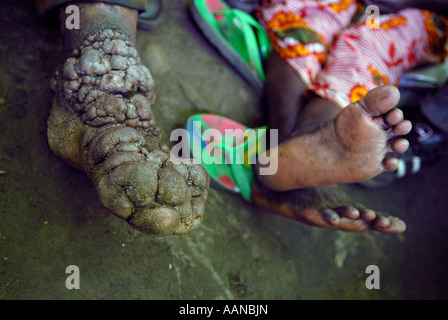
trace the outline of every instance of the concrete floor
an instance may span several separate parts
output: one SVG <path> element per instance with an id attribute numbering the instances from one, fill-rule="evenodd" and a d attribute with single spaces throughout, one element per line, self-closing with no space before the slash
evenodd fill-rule
<path id="1" fill-rule="evenodd" d="M 42 25 L 31 1 L 7 1 L 0 2 L 0 137 L 0 203 L 0 299 L 425 299 L 448 298 L 446 270 L 448 266 L 448 200 L 448 164 L 445 160 L 415 176 L 406 178 L 380 191 L 366 191 L 350 186 L 352 196 L 373 208 L 400 216 L 408 223 L 408 229 L 403 235 L 393 236 L 369 232 L 354 234 L 317 229 L 256 210 L 237 196 L 211 189 L 205 221 L 198 230 L 183 236 L 153 238 L 135 231 L 126 223 L 109 214 L 101 205 L 89 180 L 82 174 L 67 165 L 50 152 L 46 139 L 46 122 L 52 97 L 48 86 L 55 66 L 62 61 L 62 41 L 58 29 Z M 165 2 L 166 6 L 160 26 L 152 32 L 138 32 L 138 48 L 145 64 L 149 66 L 157 83 L 158 99 L 154 111 L 166 137 L 175 128 L 180 127 L 190 114 L 203 110 L 220 113 L 252 126 L 264 124 L 263 112 L 259 102 L 252 91 L 200 34 L 189 15 L 187 1 L 171 0 Z M 381 273 L 381 290 L 367 290 L 365 286 L 365 268 L 371 264 L 379 266 Z M 67 265 L 78 265 L 81 277 L 81 290 L 68 290 L 65 286 Z"/>

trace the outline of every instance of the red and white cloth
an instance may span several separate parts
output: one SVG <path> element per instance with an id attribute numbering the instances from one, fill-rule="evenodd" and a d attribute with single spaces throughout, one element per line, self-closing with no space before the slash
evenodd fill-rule
<path id="1" fill-rule="evenodd" d="M 397 85 L 403 72 L 422 64 L 442 62 L 446 56 L 445 46 L 448 36 L 448 20 L 429 11 L 416 9 L 406 9 L 394 14 L 380 15 L 376 18 L 378 23 L 377 28 L 373 28 L 372 21 L 361 5 L 354 0 L 270 0 L 257 10 L 257 15 L 261 24 L 266 28 L 275 49 L 295 70 L 306 84 L 309 90 L 343 107 L 364 97 L 368 91 L 378 86 L 388 84 Z"/>

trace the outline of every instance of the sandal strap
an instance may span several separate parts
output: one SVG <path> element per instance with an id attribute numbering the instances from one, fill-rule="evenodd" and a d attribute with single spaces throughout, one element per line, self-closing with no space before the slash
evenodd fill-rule
<path id="1" fill-rule="evenodd" d="M 267 58 L 269 51 L 271 47 L 271 43 L 268 35 L 264 28 L 260 25 L 256 19 L 255 19 L 250 15 L 241 10 L 233 9 L 233 14 L 235 14 L 240 20 L 245 22 L 251 26 L 255 29 L 257 33 L 257 37 L 259 45 L 259 49 L 263 58 Z"/>
<path id="2" fill-rule="evenodd" d="M 227 153 L 235 156 L 235 158 L 242 155 L 243 159 L 238 159 L 243 163 L 233 163 L 229 165 L 232 179 L 239 190 L 243 198 L 251 203 L 252 195 L 252 183 L 254 174 L 252 168 L 248 168 L 244 161 L 244 153 L 246 150 L 249 151 L 249 143 L 250 139 L 247 139 L 242 143 L 234 147 L 227 144 L 225 135 L 221 142 L 213 142 L 212 145 L 215 148 L 220 148 L 224 151 L 223 156 Z M 255 144 L 257 145 L 254 152 L 259 152 L 258 148 L 259 138 L 257 133 L 255 135 Z M 256 133 L 259 130 L 266 130 L 268 126 L 264 126 L 259 128 L 255 128 L 254 130 Z M 250 158 L 249 153 L 246 157 Z M 232 161 L 237 159 L 231 159 Z"/>
<path id="3" fill-rule="evenodd" d="M 265 76 L 262 63 L 262 59 L 267 58 L 271 45 L 268 35 L 262 26 L 251 16 L 243 11 L 236 9 L 227 9 L 216 11 L 213 15 L 222 15 L 226 17 L 227 21 L 235 19 L 238 21 L 238 26 L 243 34 L 245 49 L 247 52 L 249 63 L 263 81 L 265 80 Z M 242 48 L 237 48 L 232 41 L 228 41 L 232 44 L 233 48 L 243 56 L 246 55 L 239 50 Z"/>

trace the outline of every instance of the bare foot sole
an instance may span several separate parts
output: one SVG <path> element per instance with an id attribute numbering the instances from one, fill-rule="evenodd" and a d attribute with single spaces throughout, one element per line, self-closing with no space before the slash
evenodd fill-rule
<path id="1" fill-rule="evenodd" d="M 323 228 L 351 232 L 358 232 L 368 230 L 374 230 L 382 233 L 393 234 L 401 233 L 405 231 L 406 227 L 405 223 L 398 218 L 385 215 L 366 208 L 358 203 L 348 198 L 346 194 L 341 189 L 336 186 L 317 188 L 305 188 L 292 191 L 280 192 L 271 190 L 263 186 L 259 181 L 255 180 L 252 191 L 252 196 L 254 204 L 260 209 L 313 226 Z"/>
<path id="2" fill-rule="evenodd" d="M 399 90 L 392 86 L 383 86 L 372 90 L 361 100 L 342 109 L 334 119 L 308 133 L 295 136 L 275 147 L 278 154 L 278 171 L 272 176 L 259 176 L 263 184 L 274 190 L 283 191 L 309 187 L 321 187 L 344 183 L 354 183 L 370 179 L 384 171 L 393 171 L 398 167 L 398 160 L 394 158 L 384 158 L 387 152 L 401 153 L 406 151 L 409 145 L 407 140 L 399 137 L 410 132 L 412 126 L 410 122 L 403 119 L 403 112 L 395 107 L 400 99 Z M 272 153 L 273 149 L 266 151 Z"/>
<path id="3" fill-rule="evenodd" d="M 57 69 L 51 84 L 55 96 L 48 124 L 48 141 L 52 150 L 78 169 L 85 171 L 96 187 L 101 202 L 113 213 L 127 222 L 140 231 L 157 236 L 186 233 L 197 228 L 203 219 L 209 184 L 209 177 L 201 165 L 174 164 L 169 158 L 169 148 L 161 142 L 160 131 L 156 124 L 152 110 L 152 105 L 155 99 L 154 84 L 149 70 L 141 64 L 137 51 L 127 36 L 115 29 L 104 29 L 89 35 L 79 49 L 74 50 L 63 66 Z"/>

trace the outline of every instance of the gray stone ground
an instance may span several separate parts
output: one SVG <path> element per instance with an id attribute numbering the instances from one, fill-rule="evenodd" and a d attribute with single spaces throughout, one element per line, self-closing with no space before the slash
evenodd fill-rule
<path id="1" fill-rule="evenodd" d="M 31 1 L 1 1 L 0 40 L 0 202 L 0 298 L 5 299 L 412 299 L 447 298 L 447 242 L 448 220 L 447 183 L 448 163 L 444 161 L 421 174 L 404 179 L 385 189 L 367 192 L 354 187 L 349 189 L 353 196 L 375 209 L 396 214 L 407 221 L 408 229 L 403 236 L 391 236 L 368 232 L 357 234 L 329 231 L 310 227 L 256 210 L 237 196 L 211 190 L 205 220 L 198 230 L 187 235 L 153 239 L 134 230 L 126 223 L 109 214 L 101 205 L 89 180 L 81 173 L 68 166 L 50 152 L 46 139 L 46 124 L 52 95 L 49 89 L 49 81 L 56 64 L 62 61 L 62 41 L 57 28 L 42 26 Z M 157 83 L 158 98 L 155 113 L 165 135 L 183 124 L 189 114 L 203 110 L 220 113 L 252 126 L 263 124 L 263 112 L 259 102 L 251 90 L 199 33 L 188 12 L 187 1 L 165 1 L 166 6 L 160 26 L 152 32 L 138 32 L 138 47 L 145 63 L 149 66 Z M 381 290 L 365 289 L 365 268 L 373 263 L 381 269 Z M 76 264 L 81 270 L 81 290 L 65 289 L 65 267 Z"/>

